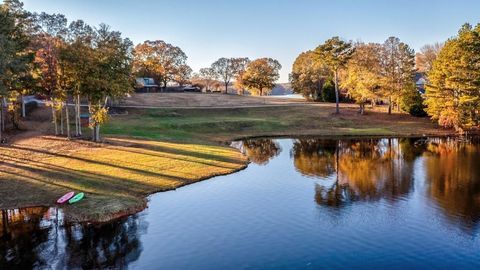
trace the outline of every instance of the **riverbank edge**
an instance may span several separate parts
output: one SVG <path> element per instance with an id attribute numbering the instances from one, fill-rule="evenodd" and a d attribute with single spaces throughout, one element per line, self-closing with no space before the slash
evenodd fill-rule
<path id="1" fill-rule="evenodd" d="M 222 173 L 216 173 L 199 178 L 189 182 L 183 183 L 171 188 L 159 189 L 153 190 L 149 192 L 141 199 L 141 203 L 120 211 L 110 213 L 99 217 L 71 215 L 65 211 L 65 222 L 69 224 L 79 223 L 84 224 L 100 225 L 117 221 L 132 215 L 138 214 L 148 208 L 149 197 L 155 194 L 176 190 L 183 187 L 220 176 L 232 174 L 246 169 L 251 162 L 247 157 L 244 164 L 228 172 Z M 230 146 L 231 142 L 242 140 L 266 138 L 277 139 L 286 139 L 308 137 L 314 137 L 320 139 L 361 139 L 396 138 L 411 138 L 434 137 L 438 138 L 453 137 L 457 137 L 462 136 L 457 133 L 445 129 L 443 134 L 434 133 L 430 134 L 392 134 L 388 135 L 384 134 L 352 135 L 347 134 L 325 135 L 320 135 L 312 133 L 298 131 L 294 133 L 274 134 L 269 134 L 253 135 L 237 137 L 233 137 L 227 141 L 217 142 L 219 146 L 232 148 L 241 153 L 240 149 Z M 63 209 L 64 208 L 51 202 L 51 204 L 29 205 L 22 205 L 10 208 L 2 208 L 2 210 L 6 210 L 21 209 L 33 207 L 43 207 Z M 114 136 L 109 138 L 115 138 Z"/>
<path id="2" fill-rule="evenodd" d="M 292 139 L 306 137 L 313 137 L 321 139 L 358 139 L 401 138 L 412 138 L 433 137 L 438 138 L 457 137 L 461 136 L 459 134 L 449 130 L 444 134 L 440 135 L 436 133 L 428 134 L 406 134 L 384 135 L 350 135 L 346 134 L 342 135 L 323 135 L 307 134 L 285 135 L 286 134 L 278 135 L 255 135 L 240 137 L 234 137 L 230 140 L 217 143 L 225 147 L 231 147 L 230 144 L 235 141 L 266 138 L 275 139 Z M 214 174 L 200 178 L 200 179 L 187 183 L 182 184 L 173 188 L 168 189 L 156 190 L 149 193 L 143 199 L 145 205 L 124 210 L 120 212 L 112 213 L 108 218 L 92 220 L 70 219 L 70 221 L 82 223 L 87 223 L 97 225 L 108 223 L 140 213 L 148 208 L 148 199 L 150 196 L 164 192 L 171 191 L 203 181 L 209 180 L 215 177 L 232 174 L 246 169 L 251 162 L 247 159 L 244 165 L 229 172 L 218 174 Z M 232 148 L 240 152 L 240 149 L 233 147 Z"/>
<path id="3" fill-rule="evenodd" d="M 359 139 L 400 138 L 414 138 L 433 137 L 437 138 L 460 137 L 459 134 L 449 130 L 445 130 L 446 133 L 441 135 L 435 133 L 429 134 L 407 134 L 385 135 L 350 135 L 346 134 L 342 135 L 319 135 L 304 133 L 306 134 L 284 135 L 286 134 L 278 135 L 255 135 L 239 137 L 232 137 L 232 139 L 218 143 L 224 147 L 230 147 L 240 152 L 241 153 L 240 149 L 230 146 L 231 143 L 235 141 L 266 138 L 275 139 L 292 139 L 306 137 L 313 137 L 321 139 Z M 108 223 L 125 218 L 129 216 L 137 214 L 147 209 L 149 201 L 149 197 L 153 195 L 165 192 L 177 190 L 177 189 L 203 181 L 209 180 L 216 177 L 233 174 L 248 168 L 248 165 L 252 162 L 247 158 L 246 163 L 242 166 L 229 172 L 218 174 L 214 174 L 200 178 L 200 179 L 171 188 L 153 191 L 147 194 L 143 199 L 144 205 L 142 206 L 130 208 L 120 212 L 112 213 L 108 218 L 91 220 L 70 220 L 79 223 L 86 223 L 95 225 L 99 225 Z"/>
<path id="4" fill-rule="evenodd" d="M 90 218 L 82 220 L 74 216 L 65 215 L 69 223 L 83 223 L 95 225 L 100 225 L 113 222 L 127 217 L 133 215 L 137 214 L 147 209 L 149 201 L 149 197 L 153 195 L 165 192 L 177 190 L 177 189 L 191 185 L 199 182 L 208 180 L 216 177 L 228 175 L 241 171 L 247 168 L 250 162 L 247 158 L 246 162 L 241 166 L 228 172 L 222 173 L 215 173 L 195 180 L 187 183 L 180 184 L 177 186 L 170 188 L 161 189 L 157 190 L 153 190 L 145 195 L 142 201 L 144 202 L 140 205 L 129 208 L 118 212 L 114 212 L 110 214 L 103 218 L 94 219 Z M 45 206 L 48 207 L 59 207 L 54 205 L 52 206 Z"/>

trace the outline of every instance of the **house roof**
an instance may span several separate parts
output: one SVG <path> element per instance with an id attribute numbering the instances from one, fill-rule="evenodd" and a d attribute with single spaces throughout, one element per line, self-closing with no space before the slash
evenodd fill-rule
<path id="1" fill-rule="evenodd" d="M 139 77 L 135 79 L 138 86 L 143 87 L 158 87 L 158 86 L 155 82 L 153 78 L 143 77 Z"/>

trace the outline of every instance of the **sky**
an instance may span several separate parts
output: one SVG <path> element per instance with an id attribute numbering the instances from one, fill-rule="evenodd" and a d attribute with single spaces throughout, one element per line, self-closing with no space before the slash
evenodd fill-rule
<path id="1" fill-rule="evenodd" d="M 480 22 L 480 0 L 351 0 L 192 0 L 24 0 L 25 8 L 30 11 L 65 14 L 69 20 L 82 19 L 93 26 L 102 23 L 110 25 L 113 30 L 117 30 L 137 44 L 147 40 L 162 40 L 180 47 L 188 56 L 188 63 L 195 72 L 204 67 L 208 67 L 219 57 L 248 57 L 252 59 L 263 57 L 270 57 L 279 60 L 282 65 L 281 76 L 279 82 L 288 82 L 288 76 L 295 58 L 302 52 L 316 47 L 332 36 L 339 36 L 347 40 L 370 42 L 382 42 L 390 36 L 396 36 L 417 51 L 424 45 L 443 41 L 456 34 L 461 25 L 468 22 L 475 25 Z"/>

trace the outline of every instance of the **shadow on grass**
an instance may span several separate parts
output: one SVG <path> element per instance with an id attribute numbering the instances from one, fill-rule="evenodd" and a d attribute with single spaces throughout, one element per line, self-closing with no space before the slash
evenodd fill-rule
<path id="1" fill-rule="evenodd" d="M 131 143 L 133 141 L 122 141 L 131 145 L 123 148 L 106 148 L 112 151 L 113 161 L 109 162 L 109 156 L 103 153 L 99 153 L 101 160 L 97 160 L 31 147 L 16 145 L 8 146 L 0 161 L 0 180 L 12 181 L 11 184 L 0 190 L 1 197 L 9 199 L 0 199 L 0 205 L 4 207 L 8 205 L 15 206 L 22 203 L 32 205 L 45 203 L 50 204 L 64 192 L 72 190 L 83 191 L 95 198 L 91 203 L 96 204 L 102 203 L 122 205 L 122 198 L 132 201 L 144 201 L 144 196 L 155 192 L 168 190 L 200 180 L 212 174 L 219 173 L 236 169 L 243 163 L 232 158 L 221 156 L 222 151 L 231 151 L 212 148 L 205 151 L 217 151 L 221 154 L 199 154 L 193 151 L 177 149 L 175 147 L 161 146 L 154 144 Z M 148 159 L 146 164 L 134 159 L 143 156 L 159 157 L 159 166 L 153 166 L 148 163 L 156 159 Z M 191 163 L 201 164 L 199 171 L 181 171 Z M 125 160 L 115 160 L 115 151 L 125 152 L 122 156 Z M 19 193 L 14 195 L 15 187 L 20 187 Z M 181 173 L 184 177 L 169 174 Z M 176 165 L 174 161 L 180 161 L 181 165 Z M 28 196 L 18 198 L 27 192 Z M 217 164 L 218 162 L 222 162 L 232 164 Z M 83 206 L 88 210 L 89 204 Z M 92 158 L 96 152 L 91 152 Z M 163 169 L 166 173 L 157 171 Z M 130 153 L 132 158 L 128 158 Z"/>
<path id="2" fill-rule="evenodd" d="M 123 139 L 119 138 L 112 138 L 109 140 L 125 143 L 127 143 L 129 147 L 133 147 L 141 149 L 146 149 L 162 153 L 167 153 L 177 155 L 188 156 L 202 159 L 215 161 L 236 164 L 243 164 L 243 162 L 237 159 L 235 159 L 218 155 L 203 153 L 181 149 L 176 148 L 174 149 L 167 147 L 159 145 L 154 144 L 154 141 L 152 141 L 152 144 L 147 144 Z M 211 145 L 203 145 L 209 147 L 214 147 Z M 189 161 L 191 160 L 185 159 L 180 159 L 183 160 Z M 201 164 L 212 165 L 207 163 L 203 163 Z M 173 141 L 172 144 L 176 144 Z M 145 154 L 144 152 L 139 154 Z M 158 156 L 156 153 L 154 156 Z M 222 151 L 227 151 L 225 150 L 219 150 Z M 139 152 L 133 151 L 135 153 Z"/>
<path id="3" fill-rule="evenodd" d="M 166 178 L 169 180 L 178 181 L 182 182 L 184 179 L 180 177 L 163 174 L 161 173 L 148 171 L 135 168 L 132 168 L 116 164 L 108 163 L 108 162 L 92 160 L 80 157 L 71 156 L 63 154 L 58 153 L 54 153 L 44 150 L 35 149 L 17 146 L 11 146 L 11 148 L 26 151 L 30 151 L 34 152 L 68 159 L 72 159 L 88 163 L 100 165 L 112 167 L 140 174 L 148 175 L 153 177 L 157 177 Z"/>

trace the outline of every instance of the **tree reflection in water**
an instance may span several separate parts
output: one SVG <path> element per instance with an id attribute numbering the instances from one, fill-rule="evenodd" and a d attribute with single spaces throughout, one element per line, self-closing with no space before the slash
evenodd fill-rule
<path id="1" fill-rule="evenodd" d="M 303 175 L 313 177 L 327 177 L 336 172 L 335 165 L 335 158 L 334 158 L 337 146 L 337 141 L 332 140 L 312 139 L 299 139 L 294 141 L 291 153 L 291 156 L 293 156 L 295 169 Z"/>
<path id="2" fill-rule="evenodd" d="M 413 191 L 415 162 L 420 161 L 420 167 L 424 172 L 424 180 L 427 185 L 427 190 L 425 195 L 439 206 L 450 220 L 455 221 L 461 220 L 468 226 L 473 225 L 480 220 L 480 144 L 478 138 L 465 140 L 449 139 L 404 138 L 398 139 L 340 140 L 302 139 L 295 139 L 292 154 L 296 170 L 304 175 L 321 179 L 315 183 L 315 200 L 318 204 L 333 207 L 341 207 L 356 201 L 376 201 L 382 199 L 392 202 L 407 196 Z"/>
<path id="3" fill-rule="evenodd" d="M 400 200 L 409 199 L 409 206 L 415 204 L 416 208 L 427 207 L 423 213 L 438 215 L 444 213 L 447 221 L 459 224 L 462 229 L 472 230 L 480 220 L 480 143 L 478 139 L 463 140 L 451 139 L 375 139 L 351 140 L 295 139 L 290 154 L 296 171 L 301 174 L 310 178 L 315 178 L 315 202 L 324 207 L 337 209 L 351 205 L 357 202 L 377 204 L 373 202 L 393 204 Z M 0 269 L 61 268 L 123 268 L 139 258 L 142 248 L 139 238 L 146 230 L 138 224 L 147 222 L 138 220 L 139 216 L 135 215 L 121 221 L 99 226 L 64 224 L 62 214 L 55 209 L 37 207 L 17 210 L 3 210 L 0 222 Z M 281 147 L 277 141 L 269 139 L 243 141 L 241 147 L 253 162 L 264 165 L 280 153 Z M 261 168 L 262 172 L 275 173 L 279 166 Z M 285 166 L 285 170 L 292 170 L 291 166 Z M 288 160 L 288 155 L 282 156 Z M 410 195 L 415 191 L 415 196 Z"/>
<path id="4" fill-rule="evenodd" d="M 384 199 L 393 201 L 400 197 L 406 196 L 411 192 L 413 185 L 413 163 L 415 159 L 410 155 L 419 155 L 410 148 L 406 154 L 405 145 L 414 145 L 415 141 L 411 139 L 398 140 L 394 139 L 342 140 L 307 140 L 299 139 L 294 142 L 293 151 L 294 162 L 296 169 L 304 175 L 314 176 L 327 181 L 317 182 L 315 200 L 321 205 L 339 207 L 354 201 L 366 201 Z"/>
<path id="5" fill-rule="evenodd" d="M 477 138 L 460 142 L 454 139 L 437 139 L 433 140 L 428 144 L 424 162 L 426 177 L 429 183 L 429 195 L 446 213 L 450 220 L 454 221 L 461 220 L 470 227 L 477 223 L 480 219 L 480 140 Z"/>
<path id="6" fill-rule="evenodd" d="M 0 269 L 19 269 L 42 268 L 47 266 L 55 268 L 81 268 L 85 269 L 100 268 L 122 268 L 138 258 L 142 250 L 139 238 L 141 232 L 138 227 L 138 219 L 135 215 L 121 221 L 111 223 L 100 226 L 86 225 L 71 225 L 63 224 L 63 216 L 58 210 L 40 207 L 15 210 L 2 210 L 2 215 L 0 235 Z"/>
<path id="7" fill-rule="evenodd" d="M 277 142 L 271 139 L 252 139 L 250 140 L 244 140 L 242 145 L 243 151 L 248 158 L 254 163 L 261 165 L 265 165 L 273 158 L 280 154 L 281 149 Z"/>
<path id="8" fill-rule="evenodd" d="M 0 230 L 0 269 L 23 269 L 40 268 L 46 266 L 49 258 L 43 258 L 38 254 L 37 249 L 39 244 L 48 241 L 49 237 L 49 230 L 42 227 L 41 223 L 49 208 L 44 207 L 34 207 L 30 208 L 13 210 L 2 210 L 2 216 Z"/>

